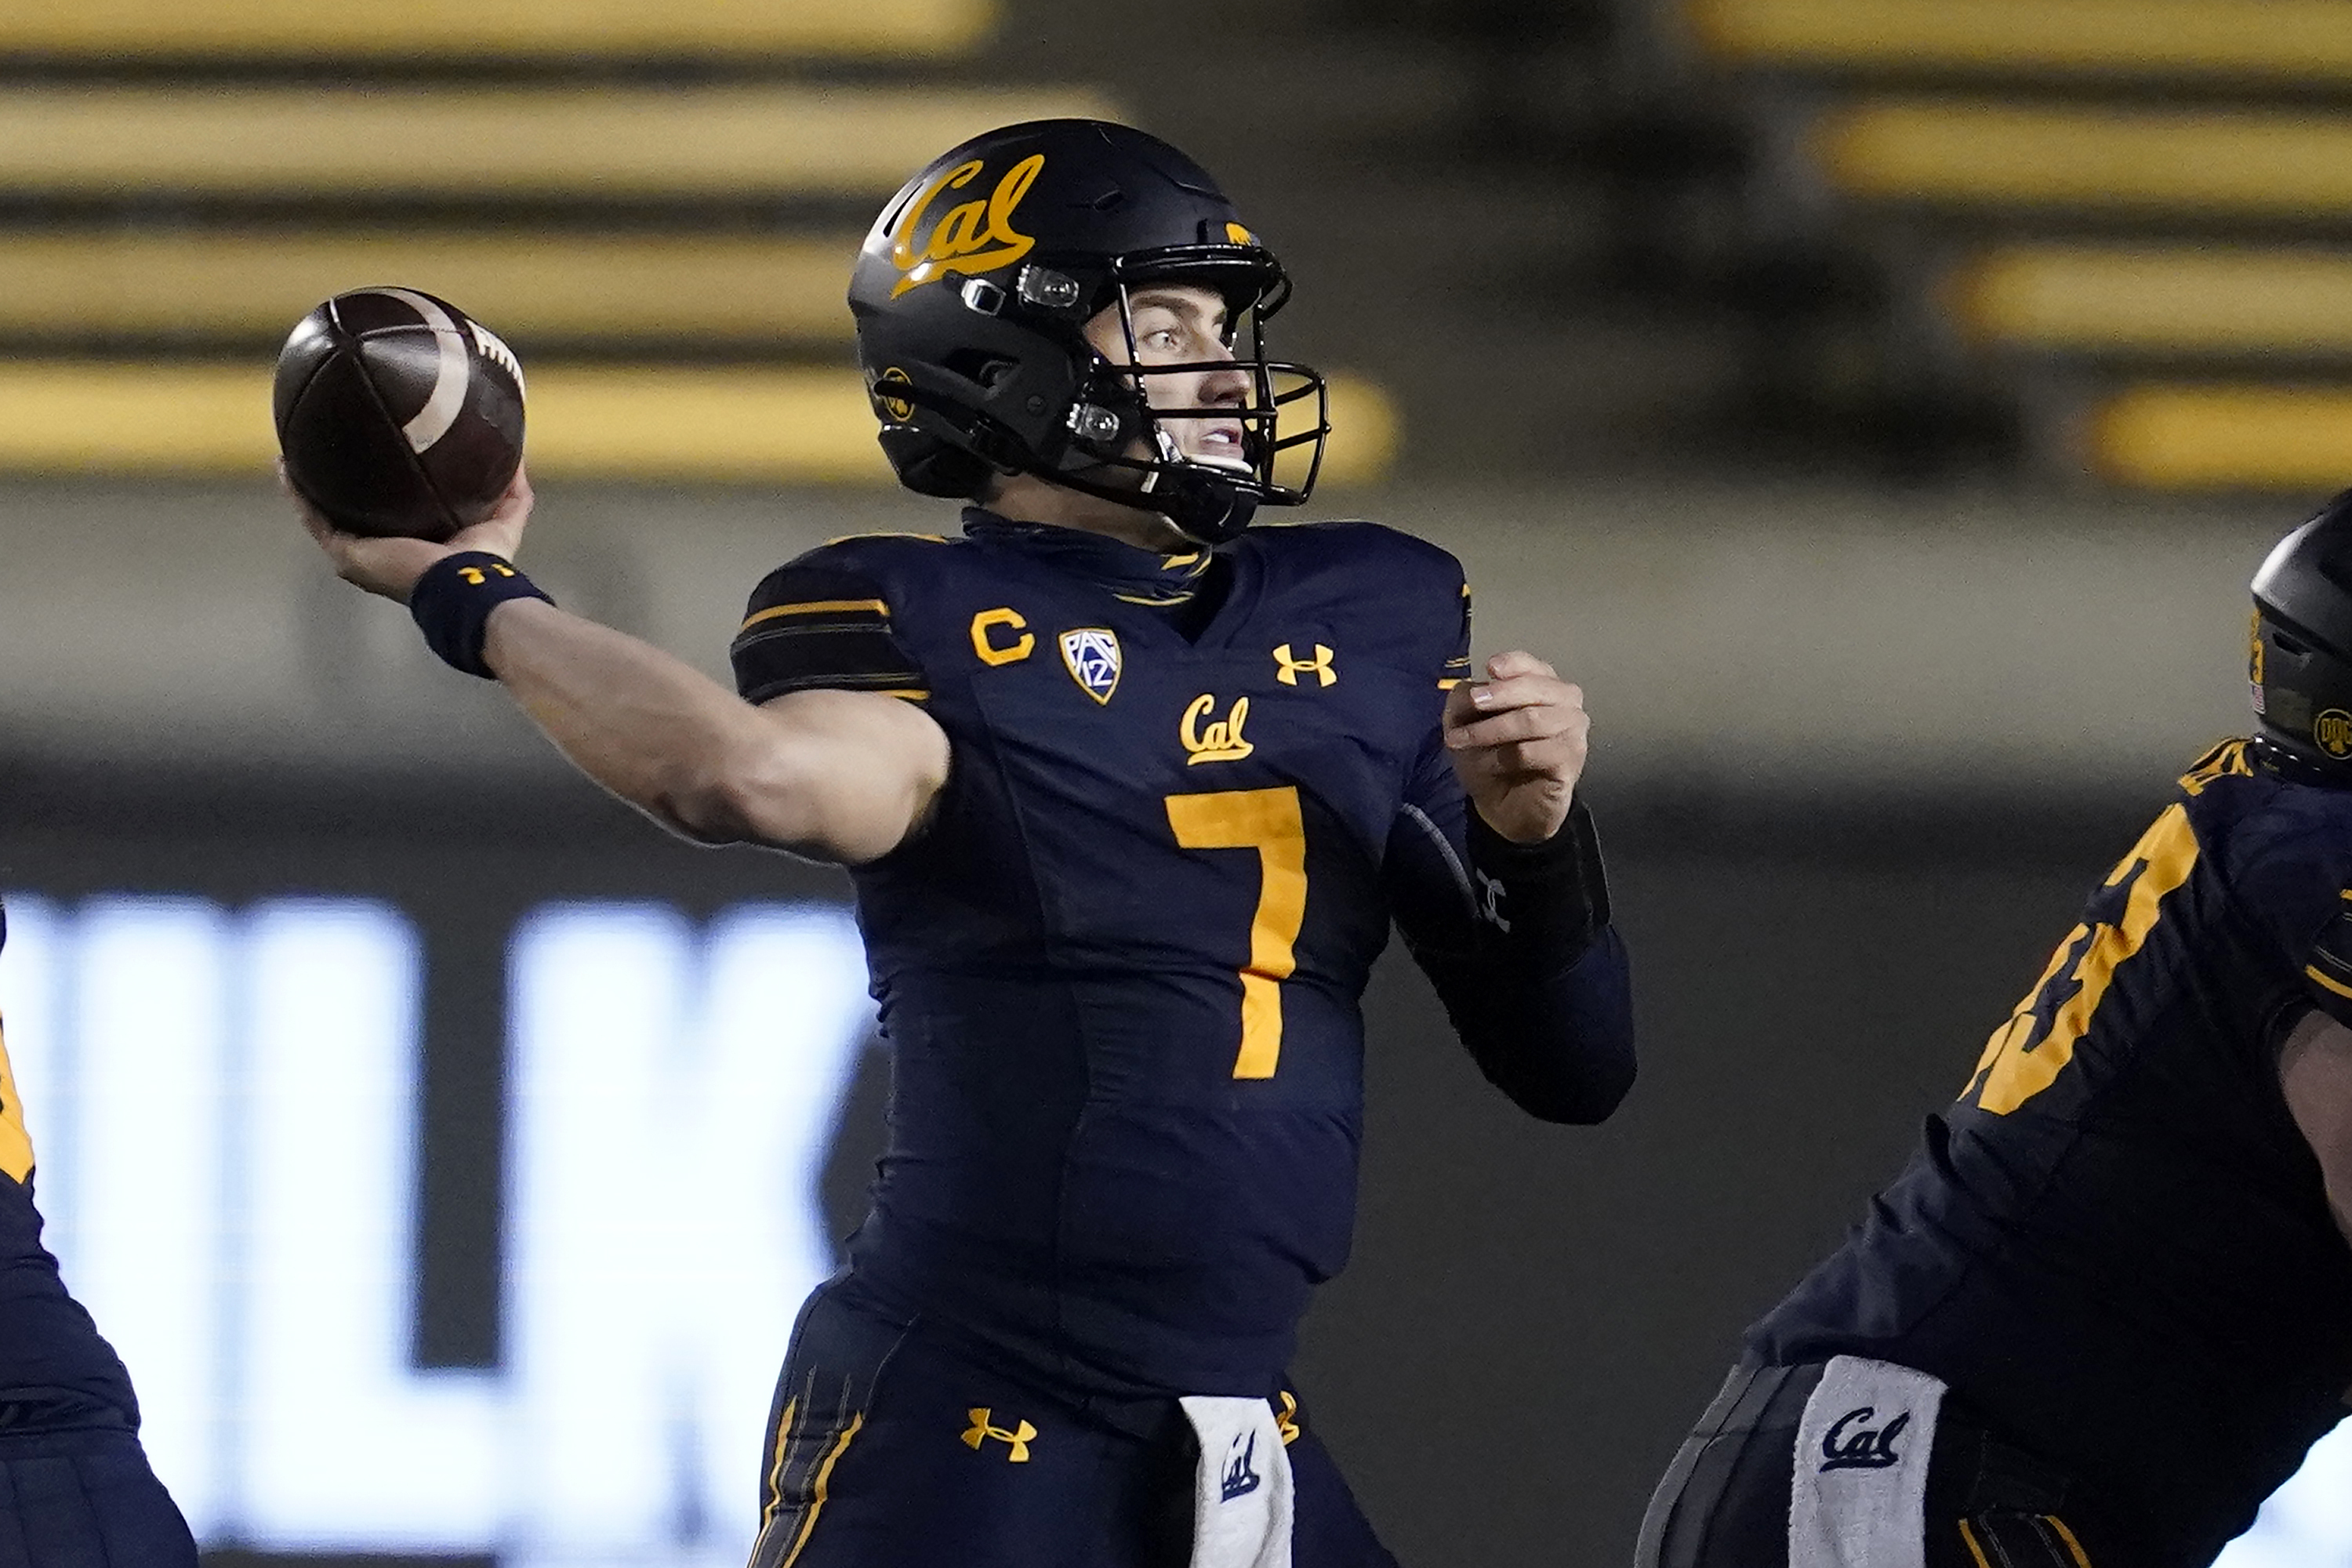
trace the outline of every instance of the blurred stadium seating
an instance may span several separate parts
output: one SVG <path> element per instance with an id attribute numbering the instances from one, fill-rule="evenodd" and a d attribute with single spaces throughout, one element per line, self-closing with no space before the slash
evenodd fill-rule
<path id="1" fill-rule="evenodd" d="M 846 0 L 685 0 L 652 6 L 624 0 L 427 0 L 415 4 L 361 3 L 325 7 L 300 0 L 207 0 L 203 5 L 175 6 L 151 0 L 33 0 L 0 14 L 0 55 L 52 62 L 295 59 L 475 61 L 485 58 L 672 57 L 700 59 L 785 56 L 896 58 L 957 54 L 976 46 L 997 20 L 995 0 L 907 0 L 884 7 Z"/>
<path id="2" fill-rule="evenodd" d="M 2352 82 L 2352 14 L 2329 0 L 2061 0 L 2037 5 L 2011 0 L 1691 0 L 1686 12 L 1693 33 L 1714 58 L 1761 68 L 1847 73 L 1857 77 L 1973 76 L 1998 82 L 2030 78 L 2307 85 Z"/>
<path id="3" fill-rule="evenodd" d="M 2352 396 L 2352 10 L 2326 0 L 1682 0 L 1676 20 L 1702 70 L 1740 83 L 1741 122 L 1763 147 L 1753 165 L 1757 198 L 1807 212 L 1822 246 L 1862 258 L 1879 285 L 1873 304 L 1894 382 L 1933 385 L 1948 404 L 1975 399 L 2006 412 L 2024 453 L 2053 471 L 2156 489 L 2230 490 L 2333 487 L 2344 474 Z"/>
<path id="4" fill-rule="evenodd" d="M 853 365 L 844 290 L 864 224 L 910 170 L 976 130 L 1027 117 L 1121 114 L 1099 88 L 1024 81 L 979 58 L 1000 20 L 993 0 L 929 0 L 884 8 L 829 0 L 698 1 L 657 7 L 528 0 L 323 8 L 274 0 L 178 7 L 156 0 L 43 1 L 0 16 L 0 471 L 198 475 L 264 468 L 271 449 L 262 392 L 282 333 L 317 300 L 342 289 L 397 281 L 454 299 L 513 342 L 531 374 L 531 458 L 541 473 L 677 480 L 888 483 Z M 1395 445 L 1397 416 L 1377 386 L 1340 377 L 1330 477 L 1378 476 Z"/>

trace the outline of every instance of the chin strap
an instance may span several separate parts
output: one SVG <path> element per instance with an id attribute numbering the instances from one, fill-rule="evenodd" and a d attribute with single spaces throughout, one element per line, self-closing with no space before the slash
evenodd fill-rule
<path id="1" fill-rule="evenodd" d="M 1255 486 L 1197 464 L 1152 464 L 1097 456 L 1087 467 L 1063 470 L 1036 460 L 998 426 L 966 433 L 962 445 L 909 425 L 884 425 L 883 444 L 903 482 L 921 493 L 970 495 L 989 468 L 1028 473 L 1047 482 L 1117 504 L 1160 513 L 1190 540 L 1208 546 L 1223 543 L 1245 531 L 1263 500 Z M 953 400 L 917 386 L 892 387 L 893 397 L 957 417 L 971 412 Z M 1117 486 L 1091 477 L 1099 474 L 1139 475 L 1139 483 Z M 891 436 L 893 428 L 911 431 L 917 439 L 894 449 Z M 1113 440 L 1128 434 L 1123 418 L 1118 430 L 1105 433 Z M 934 463 L 938 466 L 939 484 L 929 483 Z M 1139 411 L 1148 426 L 1152 417 L 1147 409 Z"/>
<path id="2" fill-rule="evenodd" d="M 2332 765 L 2312 759 L 2271 734 L 2257 734 L 2248 742 L 2247 754 L 2258 766 L 2288 782 L 2336 789 L 2352 788 L 2352 765 Z"/>
<path id="3" fill-rule="evenodd" d="M 1107 501 L 1163 515 L 1181 532 L 1194 542 L 1214 546 L 1236 538 L 1251 523 L 1261 500 L 1256 494 L 1222 476 L 1191 468 L 1175 470 L 1129 466 L 1111 459 L 1081 470 L 1053 470 L 1040 466 L 1024 469 L 1046 482 Z M 1115 486 L 1089 477 L 1094 474 L 1142 473 L 1142 486 Z"/>

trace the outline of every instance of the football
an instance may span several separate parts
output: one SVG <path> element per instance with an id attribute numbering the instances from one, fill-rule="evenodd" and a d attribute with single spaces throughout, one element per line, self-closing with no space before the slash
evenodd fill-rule
<path id="1" fill-rule="evenodd" d="M 499 338 L 446 301 L 412 289 L 380 287 L 342 293 L 320 304 L 298 322 L 277 360 L 273 400 L 276 428 L 289 480 L 301 496 L 339 526 L 354 533 L 442 540 L 486 517 L 511 481 L 523 453 L 525 386 L 519 361 Z"/>

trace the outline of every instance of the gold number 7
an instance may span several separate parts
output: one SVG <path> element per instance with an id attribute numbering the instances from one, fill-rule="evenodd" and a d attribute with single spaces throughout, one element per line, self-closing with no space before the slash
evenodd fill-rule
<path id="1" fill-rule="evenodd" d="M 1260 1080 L 1276 1075 L 1283 1028 L 1279 982 L 1295 972 L 1295 944 L 1303 922 L 1307 896 L 1306 842 L 1299 798 L 1295 785 L 1276 788 L 1168 795 L 1164 804 L 1178 845 L 1188 849 L 1255 849 L 1260 861 L 1261 887 L 1251 927 L 1250 957 L 1239 975 L 1243 991 L 1241 1043 L 1232 1077 Z"/>

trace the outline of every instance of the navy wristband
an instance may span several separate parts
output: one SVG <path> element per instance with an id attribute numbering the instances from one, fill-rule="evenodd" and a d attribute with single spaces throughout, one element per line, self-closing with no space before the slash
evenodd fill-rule
<path id="1" fill-rule="evenodd" d="M 553 600 L 505 559 L 486 552 L 464 552 L 439 560 L 415 583 L 408 604 L 412 615 L 432 650 L 455 669 L 486 679 L 496 679 L 482 658 L 488 615 L 498 605 L 518 598 L 534 598 L 551 604 Z"/>
<path id="2" fill-rule="evenodd" d="M 1487 825 L 1473 805 L 1469 809 L 1466 837 L 1474 877 L 1487 920 L 1512 943 L 1538 961 L 1565 968 L 1580 957 L 1612 918 L 1605 872 L 1591 816 L 1580 795 L 1574 798 L 1566 820 L 1549 839 L 1528 846 L 1507 840 Z"/>

